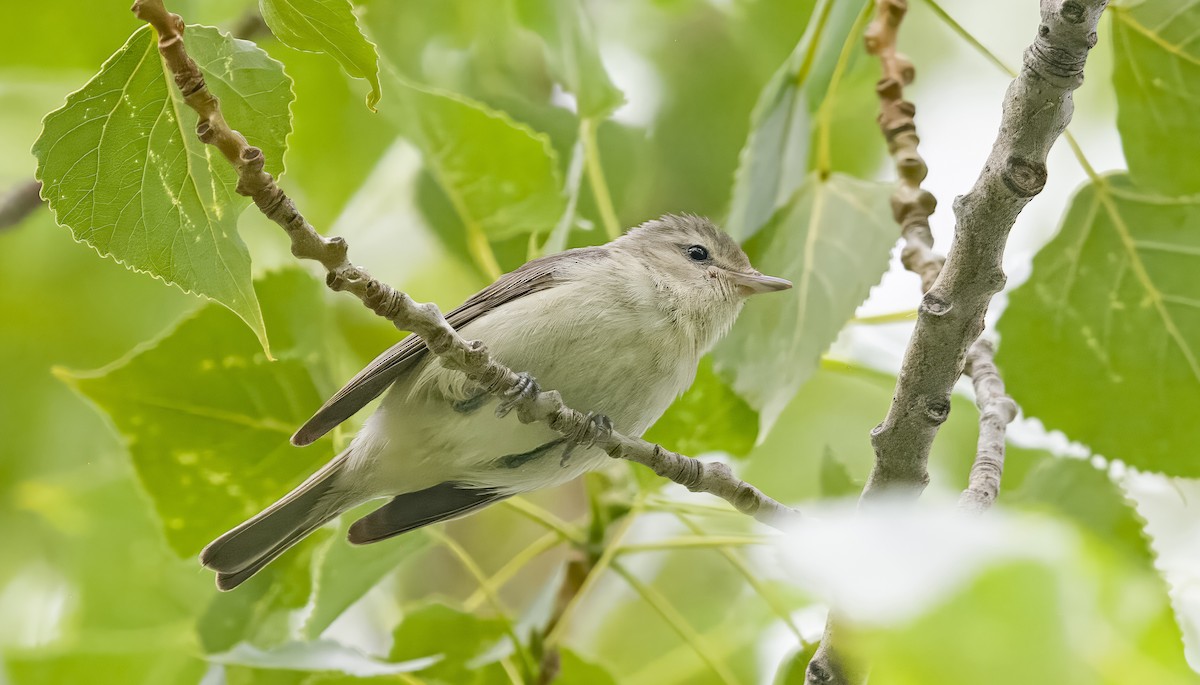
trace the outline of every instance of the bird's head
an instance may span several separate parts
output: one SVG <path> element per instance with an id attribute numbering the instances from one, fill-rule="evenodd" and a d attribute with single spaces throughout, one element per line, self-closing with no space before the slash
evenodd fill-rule
<path id="1" fill-rule="evenodd" d="M 788 280 L 765 275 L 754 269 L 745 253 L 734 239 L 704 218 L 691 215 L 667 215 L 637 226 L 612 243 L 612 247 L 637 259 L 650 275 L 668 312 L 698 327 L 705 348 L 731 326 L 745 299 L 752 295 L 789 289 L 792 285 Z"/>

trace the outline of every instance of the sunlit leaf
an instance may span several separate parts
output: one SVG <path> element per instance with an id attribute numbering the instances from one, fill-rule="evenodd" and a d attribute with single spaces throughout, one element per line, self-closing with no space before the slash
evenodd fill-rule
<path id="1" fill-rule="evenodd" d="M 319 352 L 288 332 L 298 328 L 320 331 L 322 324 L 321 285 L 299 271 L 272 276 L 261 283 L 258 292 L 268 307 L 270 329 L 296 345 L 291 348 L 279 346 L 280 361 L 270 362 L 244 328 L 226 311 L 210 304 L 182 322 L 162 338 L 95 373 L 62 373 L 63 378 L 107 414 L 129 448 L 135 469 L 161 520 L 167 540 L 179 556 L 195 555 L 212 538 L 272 503 L 333 455 L 329 439 L 300 450 L 289 445 L 288 437 L 322 401 L 312 367 Z M 309 306 L 287 306 L 293 299 Z M 305 316 L 303 327 L 291 317 Z"/>
<path id="2" fill-rule="evenodd" d="M 753 264 L 764 273 L 790 279 L 795 286 L 790 290 L 751 298 L 729 336 L 717 346 L 713 356 L 718 373 L 731 380 L 735 390 L 760 412 L 760 436 L 767 432 L 799 388 L 816 370 L 821 355 L 887 269 L 889 255 L 897 237 L 888 202 L 892 187 L 835 174 L 824 180 L 814 174 L 796 191 L 755 237 L 744 246 Z"/>
<path id="3" fill-rule="evenodd" d="M 514 121 L 507 115 L 457 95 L 435 91 L 403 80 L 391 73 L 387 79 L 389 97 L 384 110 L 423 154 L 426 166 L 469 232 L 479 231 L 489 239 L 498 240 L 535 231 L 545 233 L 555 226 L 565 207 L 557 158 L 546 136 Z"/>
<path id="4" fill-rule="evenodd" d="M 604 117 L 624 102 L 624 95 L 611 81 L 602 63 L 591 25 L 579 0 L 517 0 L 516 8 L 521 21 L 541 36 L 545 44 L 549 63 L 556 77 L 577 98 L 577 112 L 580 117 Z"/>
<path id="5" fill-rule="evenodd" d="M 1131 176 L 1139 185 L 1168 194 L 1190 194 L 1200 192 L 1200 171 L 1194 162 L 1200 155 L 1200 139 L 1195 134 L 1195 123 L 1200 117 L 1200 91 L 1195 87 L 1200 80 L 1200 41 L 1195 40 L 1200 28 L 1200 3 L 1151 1 L 1113 8 L 1111 22 L 1115 52 L 1113 60 L 1113 76 L 1118 108 L 1117 124 Z"/>
<path id="6" fill-rule="evenodd" d="M 831 449 L 827 448 L 823 453 L 819 472 L 821 496 L 827 498 L 831 498 L 855 495 L 862 491 L 862 485 L 854 481 L 845 464 L 836 457 Z"/>
<path id="7" fill-rule="evenodd" d="M 722 451 L 737 456 L 745 456 L 753 448 L 757 432 L 757 417 L 754 411 L 713 372 L 711 361 L 707 357 L 700 362 L 695 382 L 650 429 L 645 436 L 648 441 L 658 443 L 672 450 L 693 456 L 712 451 Z"/>
<path id="8" fill-rule="evenodd" d="M 1200 283 L 1193 276 L 1200 262 L 1200 201 L 1146 196 L 1119 174 L 1086 186 L 1076 194 L 1058 235 L 1035 258 L 1032 276 L 1013 293 L 999 325 L 1002 341 L 998 359 L 1010 392 L 1026 413 L 1084 443 L 1098 453 L 1142 469 L 1193 477 L 1200 475 L 1200 462 L 1195 455 L 1200 426 L 1193 418 L 1200 413 Z"/>
<path id="9" fill-rule="evenodd" d="M 807 178 L 812 118 L 824 97 L 839 55 L 850 30 L 863 7 L 861 0 L 840 1 L 822 0 L 815 7 L 804 34 L 793 52 L 763 89 L 751 118 L 751 132 L 741 152 L 726 229 L 739 240 L 746 240 L 768 223 L 777 208 L 787 202 Z"/>
<path id="10" fill-rule="evenodd" d="M 82 89 L 70 95 L 65 106 L 46 117 L 42 134 L 34 147 L 43 193 L 60 224 L 69 227 L 76 238 L 135 271 L 148 273 L 188 292 L 202 294 L 230 308 L 254 330 L 265 349 L 267 336 L 251 281 L 250 257 L 237 232 L 237 216 L 250 200 L 235 194 L 236 172 L 215 149 L 200 142 L 194 133 L 196 117 L 164 72 L 152 31 L 145 26 L 137 30 Z M 291 85 L 281 66 L 249 42 L 237 41 L 208 27 L 191 27 L 185 34 L 188 50 L 199 65 L 212 92 L 219 97 L 225 117 L 264 152 L 270 173 L 280 174 L 286 137 L 290 129 Z"/>
<path id="11" fill-rule="evenodd" d="M 259 5 L 263 18 L 275 36 L 288 46 L 300 50 L 325 53 L 336 59 L 351 76 L 367 80 L 372 87 L 367 97 L 367 106 L 373 110 L 381 97 L 380 89 L 378 56 L 375 45 L 367 39 L 358 25 L 349 0 L 260 0 Z"/>
<path id="12" fill-rule="evenodd" d="M 5 655 L 8 680 L 13 685 L 44 685 L 55 683 L 97 682 L 98 677 L 108 682 L 130 685 L 158 685 L 164 683 L 198 683 L 209 666 L 177 645 L 173 649 L 164 644 L 156 648 L 152 645 L 144 645 L 140 648 L 130 644 L 130 649 L 124 651 L 106 650 L 84 650 L 59 654 L 41 654 L 37 653 Z M 181 642 L 182 635 L 175 638 Z"/>

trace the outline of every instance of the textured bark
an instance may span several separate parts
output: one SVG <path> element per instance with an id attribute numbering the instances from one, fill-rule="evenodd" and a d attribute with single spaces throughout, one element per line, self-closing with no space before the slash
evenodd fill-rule
<path id="1" fill-rule="evenodd" d="M 725 464 L 706 463 L 666 450 L 660 446 L 599 428 L 591 417 L 566 406 L 557 391 L 542 392 L 534 397 L 512 398 L 522 379 L 512 370 L 493 359 L 480 341 L 467 341 L 450 326 L 434 303 L 416 303 L 411 297 L 370 276 L 369 272 L 349 262 L 347 243 L 340 237 L 327 238 L 318 233 L 264 168 L 264 154 L 228 125 L 221 112 L 218 99 L 207 89 L 202 73 L 187 53 L 183 42 L 184 20 L 166 10 L 161 0 L 137 0 L 131 9 L 138 18 L 152 25 L 159 36 L 158 49 L 185 101 L 199 116 L 196 132 L 200 140 L 217 148 L 238 172 L 237 193 L 250 197 L 261 212 L 288 232 L 293 256 L 320 262 L 327 271 L 326 281 L 329 288 L 354 294 L 364 305 L 402 330 L 419 334 L 431 352 L 439 357 L 447 367 L 463 373 L 485 391 L 509 400 L 522 423 L 540 421 L 566 436 L 601 448 L 611 457 L 635 461 L 695 492 L 706 492 L 726 499 L 739 511 L 774 526 L 797 517 L 797 512 L 735 477 Z"/>
<path id="2" fill-rule="evenodd" d="M 967 356 L 967 373 L 971 376 L 976 394 L 976 403 L 980 413 L 980 427 L 975 460 L 970 473 L 968 486 L 960 496 L 959 507 L 964 510 L 982 512 L 994 503 L 999 493 L 1005 455 L 1006 429 L 1017 415 L 1017 405 L 1006 393 L 1004 384 L 994 363 L 994 347 L 989 341 L 981 339 L 973 345 Z"/>
<path id="3" fill-rule="evenodd" d="M 1070 120 L 1073 109 L 1072 92 L 1081 85 L 1087 53 L 1097 42 L 1097 23 L 1108 0 L 1041 0 L 1042 21 L 1034 41 L 1025 52 L 1023 68 L 1006 93 L 1000 130 L 989 157 L 972 190 L 955 200 L 955 239 L 943 264 L 938 264 L 927 219 L 937 203 L 919 185 L 927 170 L 916 149 L 915 108 L 903 99 L 902 88 L 913 79 L 913 65 L 895 50 L 896 32 L 907 8 L 906 0 L 879 0 L 876 18 L 867 31 L 867 49 L 880 57 L 885 74 L 878 87 L 881 103 L 880 124 L 896 163 L 900 183 L 892 202 L 905 242 L 903 264 L 921 277 L 925 292 L 886 419 L 870 433 L 876 460 L 861 497 L 865 505 L 887 493 L 905 492 L 917 497 L 928 482 L 927 462 L 932 442 L 949 413 L 951 392 L 970 354 L 981 414 L 979 443 L 969 485 L 959 505 L 977 512 L 987 508 L 998 494 L 1006 427 L 1017 411 L 993 365 L 991 344 L 977 342 L 991 298 L 1005 286 L 1002 259 L 1009 232 L 1022 208 L 1045 187 L 1047 152 Z M 836 651 L 836 620 L 830 619 L 821 645 L 807 668 L 806 682 L 815 685 L 847 685 L 865 680 Z"/>

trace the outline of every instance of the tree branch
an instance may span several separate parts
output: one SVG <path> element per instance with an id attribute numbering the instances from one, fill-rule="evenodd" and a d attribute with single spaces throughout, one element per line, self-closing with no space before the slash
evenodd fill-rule
<path id="1" fill-rule="evenodd" d="M 1017 404 L 1006 394 L 1004 384 L 994 363 L 994 347 L 990 341 L 980 339 L 971 347 L 966 359 L 966 371 L 972 378 L 976 396 L 976 403 L 980 413 L 980 426 L 976 457 L 970 473 L 968 486 L 960 497 L 958 505 L 961 509 L 982 512 L 991 506 L 998 497 L 1005 456 L 1006 428 L 1017 415 Z"/>
<path id="2" fill-rule="evenodd" d="M 340 237 L 326 238 L 317 232 L 265 170 L 262 150 L 249 145 L 244 136 L 229 127 L 220 110 L 218 100 L 207 88 L 199 68 L 188 55 L 183 42 L 184 21 L 166 10 L 161 0 L 136 0 L 132 9 L 136 16 L 156 28 L 160 53 L 188 105 L 198 113 L 197 135 L 202 141 L 217 148 L 235 168 L 239 178 L 237 193 L 250 197 L 263 214 L 283 228 L 291 239 L 291 252 L 298 258 L 318 261 L 326 268 L 328 288 L 353 294 L 370 309 L 399 328 L 417 334 L 446 367 L 462 372 L 473 382 L 493 395 L 508 397 L 521 380 L 514 371 L 492 358 L 481 341 L 467 341 L 448 324 L 434 303 L 417 303 L 407 295 L 376 279 L 348 260 L 348 244 Z M 521 423 L 544 422 L 557 432 L 602 448 L 609 456 L 639 463 L 695 492 L 705 492 L 724 498 L 739 511 L 774 526 L 799 514 L 734 476 L 726 464 L 701 462 L 639 439 L 600 430 L 588 416 L 566 406 L 557 391 L 548 391 L 513 403 Z"/>
<path id="3" fill-rule="evenodd" d="M 17 226 L 43 204 L 40 196 L 41 182 L 30 179 L 16 185 L 0 196 L 0 231 Z"/>
<path id="4" fill-rule="evenodd" d="M 1002 259 L 1009 232 L 1021 210 L 1045 185 L 1047 152 L 1072 118 L 1072 93 L 1082 82 L 1086 56 L 1097 40 L 1096 25 L 1108 0 L 1041 0 L 1042 21 L 1036 38 L 1024 54 L 1024 67 L 1006 93 L 1000 130 L 991 153 L 972 190 L 955 200 L 955 239 L 944 262 L 934 253 L 928 219 L 937 204 L 932 195 L 919 187 L 928 170 L 918 152 L 913 105 L 903 99 L 903 89 L 915 76 L 910 60 L 896 52 L 896 33 L 907 9 L 907 0 L 879 0 L 876 17 L 867 31 L 867 49 L 880 58 L 884 75 L 877 88 L 881 103 L 879 122 L 901 178 L 891 204 L 904 238 L 903 264 L 921 278 L 924 295 L 886 419 L 870 433 L 876 459 L 861 499 L 869 503 L 885 493 L 899 491 L 918 495 L 928 482 L 927 462 L 931 444 L 950 409 L 950 395 L 969 358 L 981 414 L 979 444 L 968 487 L 959 503 L 962 508 L 982 511 L 996 498 L 1003 462 L 1005 431 L 1017 411 L 992 362 L 993 347 L 985 341 L 977 342 L 991 298 L 1004 287 Z M 805 672 L 807 684 L 842 685 L 863 681 L 864 675 L 843 659 L 835 647 L 836 622 L 831 616 L 821 644 Z"/>

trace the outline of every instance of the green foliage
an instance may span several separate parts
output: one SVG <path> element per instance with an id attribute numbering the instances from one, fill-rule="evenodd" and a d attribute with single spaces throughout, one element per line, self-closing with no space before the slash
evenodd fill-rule
<path id="1" fill-rule="evenodd" d="M 582 118 L 605 117 L 624 102 L 624 95 L 611 81 L 602 63 L 589 21 L 579 0 L 516 0 L 517 13 L 523 23 L 542 37 L 547 54 L 547 60 L 557 80 L 569 91 L 576 95 L 578 115 Z"/>
<path id="2" fill-rule="evenodd" d="M 733 191 L 732 206 L 726 229 L 742 242 L 754 235 L 771 220 L 776 208 L 789 203 L 798 189 L 807 181 L 810 143 L 814 116 L 824 100 L 839 56 L 853 24 L 863 9 L 862 2 L 841 2 L 822 0 L 816 6 L 803 38 L 763 90 L 751 118 L 752 128 L 741 154 Z"/>
<path id="3" fill-rule="evenodd" d="M 389 658 L 394 661 L 410 661 L 433 656 L 437 661 L 421 673 L 445 683 L 471 683 L 470 674 L 495 660 L 495 647 L 505 636 L 503 621 L 496 619 L 484 619 L 439 603 L 432 603 L 408 613 L 394 633 L 393 645 Z"/>
<path id="4" fill-rule="evenodd" d="M 1141 190 L 1121 174 L 1102 178 L 1077 192 L 1057 237 L 1036 256 L 1031 279 L 1015 291 L 998 328 L 1003 338 L 999 362 L 1007 384 L 1025 411 L 1103 455 L 1143 469 L 1190 477 L 1200 476 L 1200 465 L 1193 453 L 1200 429 L 1190 418 L 1200 411 L 1200 289 L 1192 275 L 1200 248 L 1200 208 L 1193 199 L 1158 197 Z"/>
<path id="5" fill-rule="evenodd" d="M 1200 193 L 1200 173 L 1196 171 L 1195 161 L 1200 154 L 1200 142 L 1193 129 L 1200 114 L 1200 96 L 1193 85 L 1200 80 L 1200 44 L 1193 39 L 1200 28 L 1200 6 L 1190 3 L 1151 1 L 1113 9 L 1111 24 L 1115 49 L 1113 78 L 1118 104 L 1118 128 L 1131 177 L 1138 185 L 1171 195 Z"/>
<path id="6" fill-rule="evenodd" d="M 732 387 L 760 412 L 760 432 L 768 432 L 784 408 L 817 367 L 821 355 L 885 271 L 895 238 L 895 225 L 887 218 L 890 187 L 838 174 L 825 178 L 812 173 L 770 220 L 744 247 L 749 257 L 760 271 L 792 280 L 792 290 L 748 302 L 735 330 L 714 350 L 717 371 L 732 380 Z"/>
<path id="7" fill-rule="evenodd" d="M 385 113 L 392 117 L 402 131 L 424 154 L 424 162 L 470 235 L 477 234 L 498 240 L 533 232 L 547 232 L 555 223 L 565 208 L 556 154 L 547 137 L 484 105 L 453 94 L 434 91 L 388 75 L 389 93 L 395 93 L 396 100 L 385 100 Z"/>
<path id="8" fill-rule="evenodd" d="M 367 80 L 372 87 L 366 99 L 367 107 L 374 110 L 381 97 L 378 57 L 375 45 L 367 39 L 358 26 L 349 0 L 260 0 L 259 5 L 263 18 L 275 36 L 288 46 L 298 50 L 326 53 L 338 61 L 350 76 Z"/>
<path id="9" fill-rule="evenodd" d="M 726 452 L 735 456 L 746 456 L 754 446 L 757 435 L 757 416 L 747 403 L 727 386 L 713 370 L 711 360 L 704 358 L 699 366 L 696 378 L 692 385 L 655 424 L 645 436 L 648 441 L 661 444 L 671 450 L 690 455 L 697 455 L 714 451 Z"/>
<path id="10" fill-rule="evenodd" d="M 0 234 L 0 376 L 11 391 L 0 397 L 0 461 L 0 591 L 2 679 L 20 685 L 79 681 L 243 685 L 501 684 L 534 679 L 568 557 L 596 564 L 555 633 L 562 685 L 800 682 L 815 644 L 808 626 L 820 589 L 785 558 L 825 559 L 818 541 L 778 540 L 711 498 L 689 495 L 643 469 L 622 463 L 579 483 L 510 500 L 458 522 L 365 547 L 348 545 L 345 529 L 376 501 L 322 529 L 232 593 L 218 593 L 194 557 L 203 544 L 284 493 L 343 446 L 365 411 L 314 448 L 292 449 L 286 438 L 334 388 L 403 334 L 295 268 L 284 234 L 235 194 L 231 166 L 195 139 L 193 115 L 162 68 L 151 33 L 121 9 L 82 13 L 73 1 L 14 5 L 0 29 L 0 191 L 37 173 L 52 209 Z M 266 50 L 195 25 L 185 35 L 231 125 L 262 149 L 280 183 L 319 231 L 348 233 L 352 258 L 417 297 L 450 308 L 502 271 L 541 251 L 602 242 L 605 207 L 582 172 L 608 181 L 618 222 L 627 226 L 670 210 L 724 217 L 759 269 L 794 280 L 790 293 L 751 299 L 735 330 L 647 437 L 688 455 L 726 452 L 737 475 L 789 504 L 855 496 L 872 466 L 869 432 L 886 415 L 897 377 L 858 365 L 879 364 L 854 330 L 837 349 L 851 364 L 820 359 L 884 269 L 897 232 L 878 173 L 886 150 L 875 122 L 878 61 L 863 51 L 864 2 L 758 0 L 609 3 L 580 0 L 168 0 L 187 21 L 232 26 L 258 5 L 274 35 L 252 35 Z M 1099 102 L 1115 93 L 1129 176 L 1100 176 L 1074 199 L 1060 235 L 1037 257 L 1030 282 L 1014 291 L 1000 325 L 1002 374 L 1026 416 L 1138 469 L 1194 476 L 1198 325 L 1190 259 L 1196 255 L 1194 143 L 1197 5 L 1148 0 L 1118 6 L 1100 32 L 1115 45 L 1113 83 L 1088 78 Z M 958 577 L 900 619 L 847 624 L 847 646 L 873 658 L 872 683 L 1190 683 L 1177 627 L 1143 525 L 1117 481 L 1095 465 L 1009 444 L 999 511 L 964 524 L 986 540 L 1002 522 L 1020 519 L 1015 557 L 957 559 Z M 971 401 L 958 395 L 931 451 L 931 495 L 961 490 L 975 450 L 979 415 Z M 948 48 L 917 55 L 922 112 L 940 107 Z M 902 48 L 943 39 L 919 3 L 903 23 Z M 97 68 L 95 76 L 39 129 L 38 119 Z M 95 251 L 158 279 L 146 279 L 95 257 Z M 181 290 L 219 301 L 199 308 Z"/>
<path id="11" fill-rule="evenodd" d="M 231 314 L 211 304 L 188 318 L 162 338 L 109 367 L 90 374 L 61 374 L 69 383 L 107 413 L 128 446 L 136 470 L 161 519 L 167 540 L 180 556 L 193 556 L 212 538 L 267 506 L 334 455 L 328 439 L 298 451 L 287 443 L 288 437 L 323 401 L 312 366 L 322 352 L 310 335 L 321 330 L 320 285 L 298 271 L 270 277 L 259 285 L 259 296 L 266 302 L 279 360 L 271 362 Z"/>
<path id="12" fill-rule="evenodd" d="M 230 308 L 255 331 L 265 349 L 267 344 L 262 315 L 251 284 L 250 256 L 237 233 L 237 215 L 250 201 L 235 194 L 236 175 L 230 164 L 194 136 L 196 117 L 165 75 L 150 28 L 142 27 L 118 50 L 84 88 L 72 94 L 64 107 L 46 117 L 42 134 L 34 146 L 43 193 L 61 224 L 70 228 L 77 239 L 136 271 L 145 272 L 183 289 L 209 297 Z M 251 143 L 263 149 L 271 174 L 281 172 L 285 140 L 290 128 L 291 86 L 280 65 L 251 44 L 234 41 L 211 28 L 195 27 L 185 33 L 187 45 L 228 118 L 235 121 Z"/>

